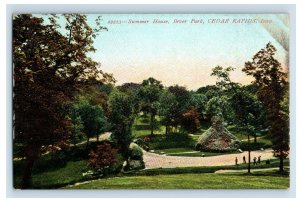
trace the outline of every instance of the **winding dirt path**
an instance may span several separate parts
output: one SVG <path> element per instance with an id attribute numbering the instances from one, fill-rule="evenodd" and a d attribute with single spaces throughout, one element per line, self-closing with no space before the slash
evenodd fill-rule
<path id="1" fill-rule="evenodd" d="M 242 159 L 245 155 L 247 160 L 247 158 L 248 153 L 246 152 L 235 154 L 229 154 L 207 157 L 191 157 L 175 156 L 171 156 L 161 155 L 144 151 L 144 156 L 143 156 L 145 164 L 146 169 L 159 168 L 168 168 L 179 167 L 202 166 L 212 166 L 229 165 L 233 165 L 235 164 L 235 160 L 236 156 L 238 159 L 238 163 L 243 163 Z M 251 154 L 251 161 L 256 155 L 256 157 L 261 156 L 261 160 L 265 160 L 274 158 L 273 155 L 271 148 L 263 151 L 252 151 Z"/>

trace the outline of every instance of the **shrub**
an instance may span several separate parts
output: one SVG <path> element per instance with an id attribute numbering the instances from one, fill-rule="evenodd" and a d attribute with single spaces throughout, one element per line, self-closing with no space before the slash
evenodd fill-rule
<path id="1" fill-rule="evenodd" d="M 142 160 L 143 158 L 143 152 L 141 148 L 135 143 L 131 143 L 129 147 L 130 149 L 130 158 L 134 160 Z"/>
<path id="2" fill-rule="evenodd" d="M 88 161 L 88 165 L 94 169 L 98 172 L 102 174 L 105 174 L 110 171 L 112 167 L 116 165 L 117 161 L 115 154 L 116 155 L 117 150 L 113 148 L 110 144 L 106 143 L 100 145 L 98 145 L 96 149 L 91 151 L 89 154 L 90 159 Z"/>
<path id="3" fill-rule="evenodd" d="M 128 163 L 129 163 L 125 170 L 128 171 L 136 170 L 140 170 L 145 168 L 145 163 L 141 160 L 132 160 L 130 159 Z"/>
<path id="4" fill-rule="evenodd" d="M 147 136 L 145 136 L 144 139 L 138 138 L 133 140 L 134 144 L 135 143 L 143 149 L 147 151 L 149 151 L 149 144 L 150 138 Z"/>

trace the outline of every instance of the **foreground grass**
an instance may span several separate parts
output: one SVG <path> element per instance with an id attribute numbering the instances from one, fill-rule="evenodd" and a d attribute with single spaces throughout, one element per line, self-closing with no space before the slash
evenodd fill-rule
<path id="1" fill-rule="evenodd" d="M 86 160 L 79 160 L 75 161 L 69 161 L 62 165 L 58 166 L 56 162 L 48 161 L 44 164 L 49 166 L 46 168 L 40 167 L 40 169 L 34 169 L 32 177 L 32 188 L 37 189 L 52 189 L 59 188 L 79 182 L 81 182 L 99 178 L 100 177 L 94 176 L 82 175 L 89 170 L 87 166 Z M 152 177 L 157 178 L 156 176 L 172 175 L 175 179 L 177 175 L 186 174 L 214 174 L 218 170 L 242 170 L 247 169 L 247 164 L 239 164 L 241 165 L 224 166 L 190 167 L 170 168 L 148 169 L 133 172 L 118 174 L 118 176 L 127 178 L 130 177 Z M 22 170 L 24 162 L 20 161 L 16 161 L 14 167 L 14 187 L 19 188 L 22 175 Z M 270 164 L 265 164 L 264 160 L 262 163 L 256 166 L 251 165 L 251 167 L 256 169 L 269 168 L 274 168 L 278 169 L 278 165 L 279 161 L 276 159 L 272 159 Z M 285 159 L 284 163 L 286 167 L 289 165 L 288 159 Z M 50 168 L 51 165 L 56 165 L 57 167 Z M 246 180 L 245 176 L 239 180 Z M 268 176 L 263 176 L 264 178 Z"/>
<path id="2" fill-rule="evenodd" d="M 65 188 L 72 189 L 287 189 L 289 186 L 289 176 L 275 174 L 274 172 L 265 172 L 262 174 L 254 174 L 250 175 L 233 173 L 234 174 L 215 174 L 211 173 L 199 174 L 187 174 L 167 175 L 145 176 L 120 177 L 96 180 L 91 182 L 70 187 Z"/>
<path id="3" fill-rule="evenodd" d="M 241 164 L 237 165 L 217 166 L 210 166 L 190 167 L 184 167 L 168 168 L 164 168 L 146 169 L 134 172 L 126 173 L 126 175 L 141 176 L 145 176 L 164 175 L 184 174 L 191 173 L 197 174 L 210 173 L 214 173 L 219 170 L 235 170 L 239 171 L 242 170 L 246 170 L 248 166 L 247 164 Z M 271 164 L 266 164 L 264 160 L 262 163 L 257 165 L 251 165 L 251 171 L 255 172 L 255 169 L 268 169 L 273 168 L 278 170 L 278 168 L 279 160 L 275 159 L 272 159 L 270 163 Z M 290 160 L 286 159 L 284 161 L 285 168 L 286 170 L 289 166 L 289 161 Z"/>
<path id="4" fill-rule="evenodd" d="M 55 170 L 50 170 L 43 172 L 34 172 L 32 176 L 32 188 L 36 189 L 43 188 L 57 188 L 81 181 L 89 180 L 90 178 L 88 176 L 84 176 L 81 174 L 87 171 L 86 161 L 80 160 L 82 161 L 69 161 L 64 167 L 58 168 Z M 20 188 L 21 178 L 21 174 L 23 173 L 19 173 L 14 176 L 14 187 L 16 188 Z"/>
<path id="5" fill-rule="evenodd" d="M 77 182 L 84 181 L 97 178 L 95 176 L 87 175 L 83 174 L 90 170 L 87 164 L 88 155 L 89 151 L 98 144 L 95 142 L 91 142 L 87 150 L 85 144 L 79 145 L 76 148 L 66 151 L 63 150 L 43 155 L 35 162 L 32 172 L 31 183 L 31 188 L 36 189 L 44 189 L 57 188 L 65 186 L 69 184 L 73 184 Z M 13 176 L 14 188 L 20 188 L 21 181 L 24 170 L 25 164 L 25 160 L 15 160 L 13 163 Z M 116 156 L 118 160 L 121 155 L 118 154 Z M 123 162 L 123 160 L 118 161 L 118 165 Z"/>

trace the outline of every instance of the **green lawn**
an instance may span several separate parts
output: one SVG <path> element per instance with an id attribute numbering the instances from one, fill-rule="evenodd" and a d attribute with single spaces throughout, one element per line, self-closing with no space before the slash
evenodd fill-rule
<path id="1" fill-rule="evenodd" d="M 94 179 L 97 177 L 84 175 L 89 169 L 86 160 L 88 157 L 88 153 L 92 147 L 97 144 L 90 143 L 89 149 L 86 149 L 86 144 L 78 145 L 74 150 L 66 151 L 62 151 L 41 156 L 34 165 L 32 176 L 32 188 L 58 188 L 79 182 Z M 199 136 L 198 134 L 192 137 L 186 134 L 175 133 L 175 134 L 164 135 L 164 127 L 158 124 L 155 135 L 151 136 L 149 145 L 151 150 L 159 154 L 164 153 L 167 155 L 182 156 L 202 156 L 203 153 L 206 156 L 211 156 L 224 154 L 226 153 L 204 152 L 195 152 L 194 147 L 195 143 Z M 245 169 L 247 165 L 239 165 L 237 166 L 200 167 L 179 168 L 149 169 L 139 171 L 132 173 L 118 174 L 119 177 L 132 179 L 136 177 L 136 178 L 140 179 L 144 177 L 152 181 L 158 178 L 156 176 L 152 179 L 147 178 L 148 175 L 155 176 L 159 175 L 162 176 L 173 175 L 170 179 L 170 183 L 176 180 L 173 174 L 183 175 L 195 175 L 212 173 L 221 169 Z M 147 118 L 140 118 L 136 120 L 136 124 L 133 129 L 133 133 L 140 133 L 142 139 L 143 136 L 150 134 L 149 126 L 147 124 Z M 19 188 L 20 183 L 24 168 L 24 160 L 14 161 L 14 187 Z M 259 168 L 263 168 L 278 167 L 278 160 L 272 160 L 270 165 L 263 163 L 254 167 Z M 268 141 L 264 136 L 258 141 Z M 289 164 L 288 160 L 284 160 L 287 167 Z M 173 188 L 166 184 L 166 188 Z M 153 185 L 149 185 L 150 189 Z M 156 118 L 159 122 L 159 117 Z M 222 175 L 221 177 L 227 177 Z M 263 176 L 264 179 L 267 176 Z"/>
<path id="2" fill-rule="evenodd" d="M 228 174 L 187 174 L 167 175 L 145 176 L 119 177 L 114 178 L 102 179 L 79 185 L 72 187 L 66 187 L 72 189 L 137 189 L 285 189 L 289 188 L 289 177 L 275 174 L 270 172 L 263 175 L 259 174 L 255 174 L 249 175 L 233 173 Z"/>
<path id="3" fill-rule="evenodd" d="M 184 156 L 197 157 L 202 156 L 204 155 L 205 157 L 212 156 L 222 155 L 232 153 L 234 152 L 231 152 L 212 152 L 196 151 L 192 148 L 171 148 L 167 149 L 162 149 L 154 150 L 154 153 L 163 154 L 165 154 L 169 156 Z"/>
<path id="4" fill-rule="evenodd" d="M 50 170 L 43 172 L 34 172 L 32 176 L 32 184 L 33 188 L 39 189 L 40 188 L 56 188 L 64 186 L 80 181 L 88 180 L 91 178 L 87 176 L 84 176 L 81 174 L 87 171 L 87 164 L 85 160 L 80 160 L 82 161 L 70 161 L 64 166 L 60 168 L 58 168 L 54 170 Z M 21 180 L 22 173 L 17 173 L 14 177 L 14 186 L 15 188 L 19 188 Z"/>
<path id="5" fill-rule="evenodd" d="M 136 138 L 140 138 L 139 137 L 143 138 L 143 137 L 151 134 L 151 128 L 149 123 L 150 118 L 149 115 L 145 115 L 142 117 L 137 117 L 134 122 L 132 129 L 132 136 Z M 165 127 L 160 124 L 159 125 L 160 117 L 156 115 L 155 119 L 157 122 L 157 124 L 154 129 L 154 134 L 165 134 Z"/>
<path id="6" fill-rule="evenodd" d="M 85 144 L 80 145 L 73 150 L 65 151 L 59 151 L 41 156 L 35 163 L 32 172 L 32 176 L 31 180 L 32 188 L 38 189 L 51 188 L 57 188 L 71 184 L 77 182 L 89 180 L 95 178 L 95 176 L 87 175 L 83 174 L 90 170 L 87 164 L 88 153 L 97 143 L 91 142 L 87 150 Z M 25 160 L 18 160 L 13 162 L 13 179 L 15 188 L 20 188 L 21 181 L 24 169 L 25 164 Z M 117 154 L 117 159 L 119 159 L 121 155 Z M 118 165 L 124 161 L 118 161 Z"/>
<path id="7" fill-rule="evenodd" d="M 196 151 L 190 148 L 169 148 L 167 149 L 161 149 L 155 150 L 155 153 L 163 153 L 168 154 L 175 153 L 190 152 Z"/>
<path id="8" fill-rule="evenodd" d="M 68 161 L 63 165 L 45 169 L 34 169 L 32 179 L 32 188 L 39 189 L 51 189 L 60 188 L 64 186 L 97 178 L 97 176 L 92 176 L 84 175 L 82 174 L 88 171 L 87 165 L 85 160 L 80 160 L 78 161 Z M 248 166 L 245 164 L 241 164 L 237 166 L 223 166 L 201 167 L 193 167 L 171 168 L 147 169 L 142 170 L 138 171 L 114 175 L 124 178 L 133 177 L 153 176 L 155 180 L 156 176 L 161 176 L 170 175 L 175 176 L 185 174 L 212 174 L 218 170 L 245 170 Z M 16 161 L 14 168 L 14 187 L 19 188 L 22 173 L 23 161 Z M 278 169 L 278 159 L 273 159 L 270 164 L 266 164 L 264 161 L 260 164 L 256 166 L 250 166 L 256 169 L 269 168 L 273 168 Z M 287 169 L 289 165 L 288 158 L 284 162 Z M 47 161 L 47 163 L 50 167 L 52 165 L 51 161 Z"/>
<path id="9" fill-rule="evenodd" d="M 161 125 L 159 116 L 155 116 L 156 124 L 154 131 L 155 135 L 151 137 L 150 145 L 150 150 L 154 150 L 158 152 L 158 153 L 163 152 L 169 155 L 174 155 L 183 156 L 202 156 L 202 154 L 209 156 L 220 155 L 220 153 L 203 152 L 199 152 L 189 153 L 185 154 L 184 152 L 193 151 L 196 143 L 201 135 L 210 127 L 210 123 L 203 122 L 197 132 L 190 136 L 187 134 L 175 133 L 173 134 L 165 135 L 165 126 Z M 140 138 L 142 141 L 145 136 L 149 136 L 151 132 L 150 128 L 149 119 L 150 119 L 149 115 L 141 115 L 135 119 L 132 129 L 133 137 L 136 138 Z M 251 139 L 252 147 L 256 149 L 265 148 L 263 149 L 269 148 L 272 144 L 268 137 L 264 134 L 257 134 L 257 144 L 254 144 L 254 139 L 252 136 Z M 244 150 L 247 143 L 247 133 L 241 130 L 234 125 L 227 126 L 229 131 L 242 141 L 241 149 Z M 175 150 L 179 149 L 180 147 L 181 151 L 175 151 L 173 152 L 165 150 L 167 149 L 171 149 Z M 171 136 L 175 134 L 177 137 Z"/>

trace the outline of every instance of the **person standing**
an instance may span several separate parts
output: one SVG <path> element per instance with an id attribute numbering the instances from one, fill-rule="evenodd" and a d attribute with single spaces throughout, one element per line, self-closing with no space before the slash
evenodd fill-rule
<path id="1" fill-rule="evenodd" d="M 261 162 L 261 156 L 258 157 L 258 162 L 256 163 L 260 164 Z"/>
<path id="2" fill-rule="evenodd" d="M 254 157 L 253 161 L 254 165 L 257 165 L 257 157 Z"/>
<path id="3" fill-rule="evenodd" d="M 243 163 L 246 164 L 246 158 L 247 157 L 243 156 Z"/>
<path id="4" fill-rule="evenodd" d="M 236 156 L 235 161 L 235 165 L 238 165 L 238 158 Z"/>

